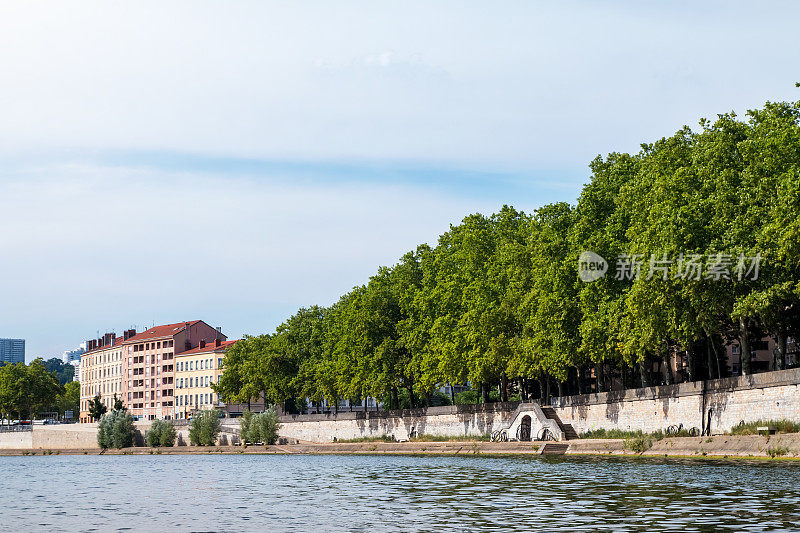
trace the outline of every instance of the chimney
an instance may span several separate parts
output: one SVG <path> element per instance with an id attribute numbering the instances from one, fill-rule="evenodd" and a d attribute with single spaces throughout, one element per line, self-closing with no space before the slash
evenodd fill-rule
<path id="1" fill-rule="evenodd" d="M 216 338 L 215 341 L 215 347 L 219 347 L 221 344 L 221 340 L 218 338 Z"/>
<path id="2" fill-rule="evenodd" d="M 204 340 L 200 340 L 199 343 L 199 348 L 205 348 L 206 344 L 206 341 Z"/>

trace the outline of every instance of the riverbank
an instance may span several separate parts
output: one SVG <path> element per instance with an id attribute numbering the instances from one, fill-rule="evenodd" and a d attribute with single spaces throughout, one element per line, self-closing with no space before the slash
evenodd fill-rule
<path id="1" fill-rule="evenodd" d="M 712 437 L 686 437 L 666 438 L 652 443 L 652 447 L 643 451 L 634 451 L 632 442 L 621 439 L 579 439 L 561 442 L 487 442 L 483 441 L 409 442 L 310 443 L 264 446 L 219 446 L 209 447 L 181 446 L 162 448 L 137 447 L 102 451 L 97 448 L 47 449 L 10 449 L 0 450 L 1 456 L 63 455 L 188 455 L 223 454 L 320 455 L 421 455 L 466 456 L 576 455 L 718 458 L 765 458 L 800 459 L 800 434 L 780 434 L 769 436 L 748 435 L 742 436 L 720 435 Z"/>

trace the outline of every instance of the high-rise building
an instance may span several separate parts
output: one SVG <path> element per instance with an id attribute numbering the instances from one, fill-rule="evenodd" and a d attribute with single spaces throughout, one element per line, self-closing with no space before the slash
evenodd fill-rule
<path id="1" fill-rule="evenodd" d="M 25 339 L 20 339 L 0 338 L 0 363 L 10 363 L 25 362 Z"/>
<path id="2" fill-rule="evenodd" d="M 64 351 L 62 356 L 63 362 L 71 364 L 75 361 L 80 361 L 82 355 L 86 350 L 86 342 L 82 342 L 76 349 Z"/>

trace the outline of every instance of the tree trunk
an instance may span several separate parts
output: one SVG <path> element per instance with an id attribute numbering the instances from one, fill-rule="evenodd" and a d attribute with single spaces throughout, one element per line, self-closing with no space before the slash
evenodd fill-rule
<path id="1" fill-rule="evenodd" d="M 708 379 L 717 379 L 720 377 L 716 369 L 717 367 L 714 362 L 715 356 L 716 351 L 713 345 L 713 341 L 712 337 L 706 334 L 706 344 L 708 375 Z"/>
<path id="2" fill-rule="evenodd" d="M 576 382 L 577 386 L 577 394 L 579 395 L 583 394 L 583 370 L 581 366 L 577 366 L 576 368 L 577 372 Z"/>
<path id="3" fill-rule="evenodd" d="M 500 398 L 502 402 L 508 402 L 508 394 L 507 390 L 508 380 L 506 374 L 502 372 L 500 380 L 500 386 L 501 390 L 500 393 Z"/>
<path id="4" fill-rule="evenodd" d="M 451 405 L 455 405 L 454 394 L 454 387 L 452 383 L 450 385 L 449 383 L 450 391 L 450 395 Z"/>
<path id="5" fill-rule="evenodd" d="M 647 366 L 649 362 L 649 358 L 645 355 L 644 359 L 638 363 L 642 389 L 650 386 L 650 370 Z"/>
<path id="6" fill-rule="evenodd" d="M 747 375 L 751 374 L 751 370 L 750 366 L 751 356 L 749 333 L 746 318 L 739 318 L 739 337 L 741 350 L 740 351 L 741 375 Z"/>
<path id="7" fill-rule="evenodd" d="M 696 381 L 696 374 L 695 369 L 696 365 L 695 348 L 694 343 L 689 343 L 686 350 L 688 371 L 688 378 L 689 382 Z"/>
<path id="8" fill-rule="evenodd" d="M 564 385 L 562 380 L 558 380 L 557 383 L 557 391 L 558 397 L 563 397 L 564 395 L 564 389 L 563 385 Z"/>
<path id="9" fill-rule="evenodd" d="M 662 366 L 662 372 L 665 385 L 673 385 L 673 380 L 672 371 L 670 362 L 669 351 L 668 349 L 663 349 L 661 358 Z"/>
<path id="10" fill-rule="evenodd" d="M 786 368 L 787 335 L 782 333 L 776 336 L 777 353 L 776 362 L 777 369 L 782 370 Z"/>

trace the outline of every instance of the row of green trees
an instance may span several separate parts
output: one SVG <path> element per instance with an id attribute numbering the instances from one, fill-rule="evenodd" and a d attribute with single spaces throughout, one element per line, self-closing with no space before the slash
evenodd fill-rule
<path id="1" fill-rule="evenodd" d="M 77 414 L 80 402 L 80 383 L 72 381 L 62 385 L 57 374 L 47 370 L 44 362 L 41 358 L 37 358 L 28 365 L 21 363 L 0 365 L 0 419 L 31 419 L 43 412 L 58 412 L 62 417 L 67 410 Z"/>
<path id="2" fill-rule="evenodd" d="M 529 215 L 507 206 L 491 216 L 472 214 L 441 236 L 436 246 L 422 245 L 330 305 L 302 308 L 271 334 L 249 336 L 229 349 L 224 360 L 225 372 L 216 390 L 228 401 L 249 401 L 263 395 L 269 402 L 293 405 L 299 397 L 335 404 L 342 399 L 378 398 L 386 407 L 399 406 L 402 392 L 416 406 L 442 384 L 471 384 L 486 399 L 493 388 L 504 401 L 511 389 L 522 396 L 545 395 L 553 383 L 562 393 L 587 391 L 586 376 L 594 376 L 593 390 L 606 390 L 612 376 L 635 386 L 724 376 L 723 345 L 735 339 L 742 345 L 741 373 L 750 373 L 750 344 L 766 335 L 777 339 L 776 367 L 785 366 L 787 339 L 800 333 L 800 109 L 799 103 L 769 103 L 741 119 L 733 114 L 719 115 L 715 121 L 701 120 L 698 132 L 685 128 L 654 143 L 643 144 L 638 154 L 613 153 L 590 162 L 592 176 L 575 206 L 564 203 L 545 205 Z M 609 273 L 592 283 L 579 280 L 578 257 L 587 249 L 607 259 Z M 634 277 L 615 269 L 624 256 L 641 257 L 641 275 Z M 689 362 L 686 375 L 675 376 L 664 360 L 679 353 Z M 649 275 L 650 258 L 671 260 L 669 270 Z M 700 276 L 677 276 L 699 257 Z M 754 260 L 740 261 L 739 257 L 761 257 L 757 276 Z"/>

